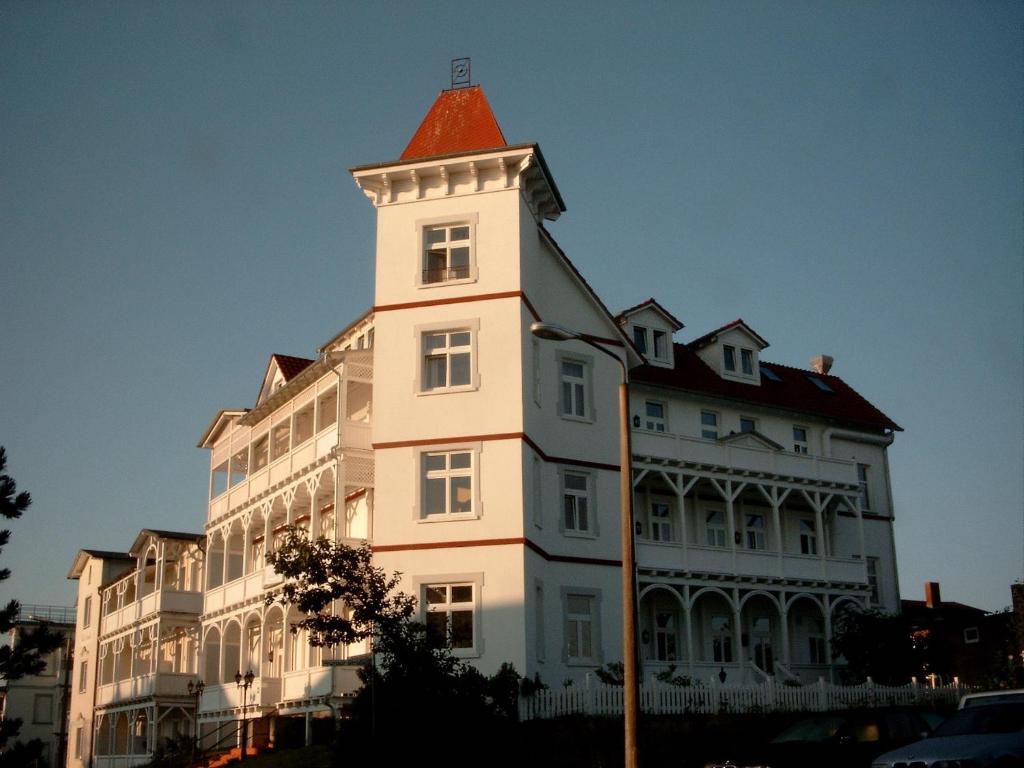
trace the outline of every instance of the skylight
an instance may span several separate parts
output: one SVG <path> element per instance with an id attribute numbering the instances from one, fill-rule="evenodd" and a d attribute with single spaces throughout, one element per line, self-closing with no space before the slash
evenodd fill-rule
<path id="1" fill-rule="evenodd" d="M 768 368 L 761 364 L 759 367 L 761 376 L 766 378 L 774 382 L 782 382 L 781 378 L 772 370 Z"/>
<path id="2" fill-rule="evenodd" d="M 807 379 L 815 385 L 819 389 L 824 392 L 830 393 L 834 393 L 834 390 L 823 380 L 815 376 L 808 375 Z"/>

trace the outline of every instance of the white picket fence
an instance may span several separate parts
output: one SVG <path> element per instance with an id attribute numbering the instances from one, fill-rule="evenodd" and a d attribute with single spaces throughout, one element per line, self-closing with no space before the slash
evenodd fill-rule
<path id="1" fill-rule="evenodd" d="M 863 684 L 855 686 L 832 685 L 820 679 L 817 683 L 799 686 L 779 685 L 770 680 L 762 684 L 746 685 L 721 685 L 707 684 L 679 686 L 655 682 L 640 685 L 640 704 L 642 712 L 649 714 L 787 712 L 817 712 L 856 708 L 902 705 L 933 707 L 954 705 L 968 689 L 958 685 L 931 687 L 914 683 L 904 686 L 876 686 L 870 679 Z M 573 714 L 608 716 L 621 715 L 623 706 L 622 687 L 589 682 L 585 685 L 543 690 L 519 699 L 520 720 L 544 719 Z"/>

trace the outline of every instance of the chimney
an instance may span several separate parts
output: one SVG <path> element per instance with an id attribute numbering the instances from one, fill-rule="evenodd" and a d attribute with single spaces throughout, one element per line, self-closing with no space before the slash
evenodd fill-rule
<path id="1" fill-rule="evenodd" d="M 834 361 L 834 357 L 827 355 L 818 355 L 811 358 L 810 363 L 811 366 L 814 371 L 820 374 L 828 374 L 830 371 Z"/>
<path id="2" fill-rule="evenodd" d="M 940 584 L 937 582 L 929 582 L 931 581 L 925 583 L 925 598 L 926 606 L 930 609 L 938 608 L 941 604 Z"/>

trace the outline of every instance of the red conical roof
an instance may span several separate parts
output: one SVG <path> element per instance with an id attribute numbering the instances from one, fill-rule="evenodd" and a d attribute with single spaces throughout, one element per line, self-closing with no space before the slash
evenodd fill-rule
<path id="1" fill-rule="evenodd" d="M 504 147 L 507 143 L 480 85 L 441 92 L 401 156 L 402 161 L 477 150 Z"/>

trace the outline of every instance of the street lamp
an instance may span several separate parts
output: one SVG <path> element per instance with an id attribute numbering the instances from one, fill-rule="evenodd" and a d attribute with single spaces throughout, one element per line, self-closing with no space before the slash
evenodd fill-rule
<path id="1" fill-rule="evenodd" d="M 620 357 L 582 333 L 553 323 L 534 322 L 530 327 L 531 333 L 538 338 L 555 341 L 578 340 L 612 358 L 620 366 L 621 378 L 619 387 L 620 447 L 620 485 L 623 631 L 624 762 L 625 768 L 638 768 L 637 729 L 639 705 L 638 696 L 638 669 L 636 631 L 637 625 L 635 549 L 634 545 L 631 438 L 629 419 L 629 379 L 626 364 Z"/>
<path id="2" fill-rule="evenodd" d="M 205 688 L 205 683 L 201 678 L 194 681 L 189 681 L 187 685 L 187 691 L 195 700 L 195 704 L 193 713 L 194 733 L 191 762 L 195 762 L 199 739 L 199 725 L 198 721 L 199 701 Z"/>
<path id="3" fill-rule="evenodd" d="M 251 668 L 243 676 L 240 672 L 236 672 L 235 679 L 236 684 L 242 692 L 242 715 L 241 738 L 241 747 L 240 760 L 246 760 L 247 736 L 247 724 L 246 720 L 248 700 L 248 691 L 252 684 L 255 676 Z"/>

